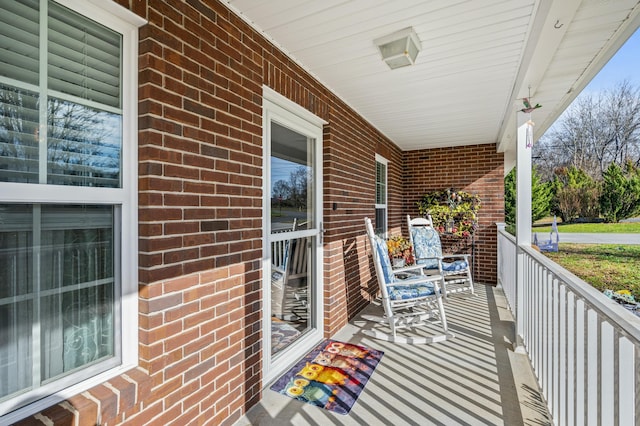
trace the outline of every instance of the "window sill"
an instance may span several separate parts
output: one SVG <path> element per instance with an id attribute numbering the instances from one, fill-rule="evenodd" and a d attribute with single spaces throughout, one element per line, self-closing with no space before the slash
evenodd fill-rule
<path id="1" fill-rule="evenodd" d="M 22 426 L 44 424 L 51 424 L 58 425 L 63 424 L 92 425 L 110 423 L 115 419 L 119 417 L 121 421 L 139 411 L 141 402 L 149 398 L 151 394 L 151 377 L 140 368 L 135 368 L 115 377 L 80 394 L 74 396 L 27 418 L 18 421 L 15 425 Z"/>

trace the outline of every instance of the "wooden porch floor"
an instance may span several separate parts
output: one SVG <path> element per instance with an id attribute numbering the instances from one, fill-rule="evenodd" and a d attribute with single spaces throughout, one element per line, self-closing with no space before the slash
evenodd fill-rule
<path id="1" fill-rule="evenodd" d="M 501 289 L 476 284 L 476 295 L 450 295 L 445 306 L 450 332 L 455 333 L 455 338 L 442 342 L 425 345 L 399 345 L 370 338 L 359 332 L 364 328 L 370 328 L 372 324 L 358 317 L 333 337 L 337 340 L 347 341 L 384 351 L 384 356 L 349 415 L 341 415 L 291 399 L 265 387 L 262 401 L 238 421 L 236 425 L 504 425 L 551 425 L 546 408 L 525 355 L 513 353 L 514 324 Z M 362 314 L 380 315 L 383 309 L 371 304 Z"/>

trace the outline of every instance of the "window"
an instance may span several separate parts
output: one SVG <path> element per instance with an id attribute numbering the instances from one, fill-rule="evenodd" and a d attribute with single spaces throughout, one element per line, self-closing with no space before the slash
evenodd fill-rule
<path id="1" fill-rule="evenodd" d="M 375 218 L 375 230 L 376 234 L 386 236 L 387 230 L 387 171 L 388 161 L 384 158 L 376 154 L 376 196 L 375 207 L 376 211 Z"/>
<path id="2" fill-rule="evenodd" d="M 0 4 L 0 416 L 38 400 L 46 407 L 46 396 L 65 391 L 71 395 L 91 386 L 100 379 L 136 364 L 137 303 L 133 297 L 137 290 L 136 132 L 135 101 L 136 67 L 137 19 L 123 20 L 86 2 L 65 0 L 65 4 L 82 13 L 50 0 L 24 0 Z M 108 27 L 92 20 L 91 16 L 110 22 Z M 119 326 L 124 323 L 135 328 L 134 333 Z M 119 11 L 120 16 L 130 13 Z"/>

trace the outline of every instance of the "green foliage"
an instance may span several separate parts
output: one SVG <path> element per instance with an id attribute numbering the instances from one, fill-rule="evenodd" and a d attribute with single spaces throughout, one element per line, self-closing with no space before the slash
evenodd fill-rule
<path id="1" fill-rule="evenodd" d="M 537 221 L 547 216 L 550 211 L 550 205 L 553 195 L 552 186 L 548 183 L 542 182 L 536 168 L 532 168 L 532 221 Z"/>
<path id="2" fill-rule="evenodd" d="M 516 204 L 517 200 L 516 183 L 516 168 L 513 168 L 506 176 L 504 180 L 505 194 L 505 222 L 510 225 L 515 225 L 516 221 Z"/>
<path id="3" fill-rule="evenodd" d="M 582 170 L 574 166 L 566 168 L 561 168 L 557 170 L 552 184 L 554 194 L 551 209 L 553 213 L 561 217 L 563 222 L 569 222 L 579 217 L 592 218 L 598 218 L 600 210 L 599 199 L 601 192 L 601 187 L 599 183 Z"/>
<path id="4" fill-rule="evenodd" d="M 616 163 L 611 163 L 603 175 L 603 190 L 600 199 L 603 214 L 606 220 L 610 222 L 615 222 L 640 214 L 640 170 L 628 162 L 623 170 Z"/>
<path id="5" fill-rule="evenodd" d="M 600 291 L 607 289 L 615 291 L 628 290 L 636 299 L 640 299 L 640 249 L 639 245 L 574 244 L 566 244 L 561 242 L 559 252 L 545 252 L 544 254 Z"/>
<path id="6" fill-rule="evenodd" d="M 545 217 L 549 214 L 551 200 L 553 196 L 553 192 L 551 184 L 542 182 L 537 170 L 533 167 L 531 176 L 532 190 L 532 221 L 534 222 Z M 514 168 L 509 172 L 505 178 L 505 220 L 507 224 L 515 224 L 516 216 L 516 169 Z"/>
<path id="7" fill-rule="evenodd" d="M 474 233 L 477 227 L 477 214 L 481 204 L 479 196 L 463 191 L 457 191 L 452 188 L 431 192 L 424 195 L 422 199 L 417 203 L 420 214 L 424 216 L 430 215 L 433 221 L 433 225 L 440 232 L 449 231 L 457 235 L 464 236 L 468 236 Z M 452 222 L 453 227 L 448 231 L 448 224 Z"/>

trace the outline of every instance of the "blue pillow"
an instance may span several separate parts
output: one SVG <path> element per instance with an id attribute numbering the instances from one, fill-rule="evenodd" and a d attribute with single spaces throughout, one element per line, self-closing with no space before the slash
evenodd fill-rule
<path id="1" fill-rule="evenodd" d="M 395 282 L 395 276 L 392 271 L 392 268 L 388 254 L 388 247 L 385 241 L 379 237 L 375 236 L 376 248 L 378 257 L 383 271 L 385 283 L 389 284 Z"/>

